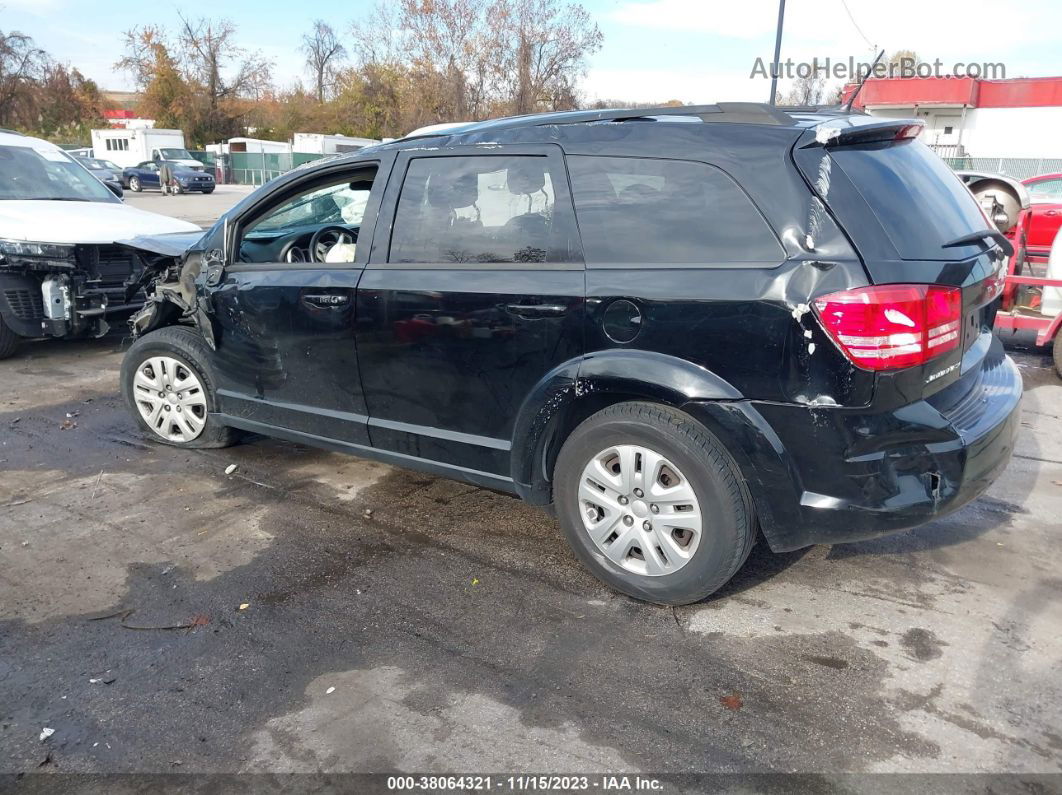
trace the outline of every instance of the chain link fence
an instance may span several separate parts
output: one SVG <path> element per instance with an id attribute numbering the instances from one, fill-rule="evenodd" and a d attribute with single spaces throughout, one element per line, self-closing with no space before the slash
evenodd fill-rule
<path id="1" fill-rule="evenodd" d="M 236 184 L 260 186 L 272 179 L 305 163 L 319 159 L 325 155 L 306 153 L 233 153 L 226 155 L 203 151 L 193 151 L 189 153 L 204 165 L 207 170 L 214 174 L 220 184 Z"/>
<path id="2" fill-rule="evenodd" d="M 282 174 L 308 162 L 321 158 L 324 155 L 305 153 L 231 153 L 229 159 L 227 181 L 237 184 L 259 186 Z"/>
<path id="3" fill-rule="evenodd" d="M 953 170 L 983 171 L 1001 174 L 1019 180 L 1045 174 L 1062 172 L 1062 158 L 1024 158 L 1002 157 L 973 157 L 965 153 L 960 145 L 937 145 L 930 146 Z"/>

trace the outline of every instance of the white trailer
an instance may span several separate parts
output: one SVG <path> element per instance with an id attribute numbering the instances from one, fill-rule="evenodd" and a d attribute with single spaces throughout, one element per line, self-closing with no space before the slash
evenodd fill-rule
<path id="1" fill-rule="evenodd" d="M 332 134 L 295 133 L 293 137 L 293 152 L 323 155 L 351 152 L 380 143 L 379 140 Z"/>
<path id="2" fill-rule="evenodd" d="M 122 167 L 134 166 L 142 162 L 164 160 L 196 169 L 204 169 L 203 164 L 188 153 L 182 130 L 148 128 L 132 129 L 107 128 L 91 131 L 93 154 L 95 158 L 109 160 Z"/>

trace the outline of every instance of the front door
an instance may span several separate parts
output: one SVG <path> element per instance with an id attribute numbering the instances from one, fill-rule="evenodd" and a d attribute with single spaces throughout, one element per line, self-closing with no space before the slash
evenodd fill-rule
<path id="1" fill-rule="evenodd" d="M 218 393 L 222 411 L 250 429 L 286 429 L 344 442 L 367 445 L 366 408 L 359 377 L 355 337 L 355 292 L 367 252 L 361 252 L 356 242 L 370 236 L 386 173 L 379 162 L 364 162 L 315 172 L 269 196 L 235 221 L 229 244 L 229 261 L 220 284 L 210 290 L 209 301 L 215 328 Z"/>
<path id="2" fill-rule="evenodd" d="M 143 188 L 160 188 L 161 184 L 159 166 L 152 162 L 146 162 L 138 165 L 138 177 Z"/>
<path id="3" fill-rule="evenodd" d="M 358 346 L 372 442 L 375 447 L 463 470 L 466 477 L 488 483 L 509 479 L 512 430 L 522 402 L 553 368 L 582 354 L 584 275 L 562 157 L 558 146 L 541 145 L 512 147 L 464 147 L 433 153 L 422 150 L 399 154 L 390 180 L 372 253 L 358 290 Z"/>

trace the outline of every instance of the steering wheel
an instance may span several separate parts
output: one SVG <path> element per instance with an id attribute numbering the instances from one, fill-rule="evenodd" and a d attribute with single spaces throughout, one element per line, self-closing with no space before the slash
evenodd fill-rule
<path id="1" fill-rule="evenodd" d="M 305 262 L 308 254 L 302 249 L 297 246 L 298 238 L 288 241 L 281 249 L 278 256 L 278 261 L 289 263 L 298 263 Z"/>
<path id="2" fill-rule="evenodd" d="M 324 264 L 328 251 L 337 244 L 348 244 L 355 243 L 358 235 L 345 227 L 337 225 L 328 225 L 320 228 L 312 235 L 309 244 L 309 254 L 312 261 Z"/>

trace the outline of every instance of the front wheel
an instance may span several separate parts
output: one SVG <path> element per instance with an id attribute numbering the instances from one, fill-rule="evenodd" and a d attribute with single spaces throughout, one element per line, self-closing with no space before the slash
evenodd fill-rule
<path id="1" fill-rule="evenodd" d="M 11 357 L 17 349 L 20 338 L 7 324 L 1 314 L 0 317 L 0 360 Z"/>
<path id="2" fill-rule="evenodd" d="M 121 369 L 121 390 L 127 406 L 141 428 L 155 441 L 186 448 L 213 448 L 230 446 L 237 440 L 236 430 L 220 424 L 214 414 L 218 409 L 214 381 L 208 363 L 207 347 L 198 333 L 192 329 L 181 326 L 170 326 L 149 333 L 136 340 L 125 355 Z"/>
<path id="3" fill-rule="evenodd" d="M 139 178 L 135 176 L 131 176 L 129 179 L 129 189 L 134 192 L 140 192 L 142 188 Z"/>
<path id="4" fill-rule="evenodd" d="M 1052 357 L 1054 366 L 1058 375 L 1062 378 L 1062 329 L 1056 335 L 1052 347 Z"/>
<path id="5" fill-rule="evenodd" d="M 575 429 L 561 448 L 554 474 L 554 500 L 558 518 L 572 549 L 596 576 L 623 593 L 657 604 L 679 605 L 699 601 L 726 584 L 748 557 L 757 533 L 751 499 L 733 459 L 713 435 L 689 416 L 665 406 L 646 403 L 621 403 L 598 412 Z"/>

